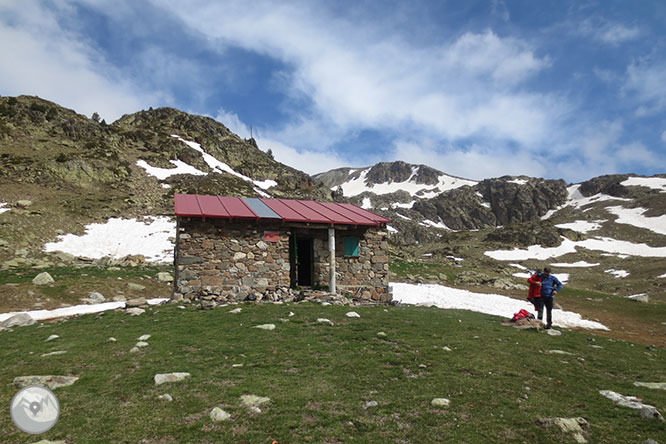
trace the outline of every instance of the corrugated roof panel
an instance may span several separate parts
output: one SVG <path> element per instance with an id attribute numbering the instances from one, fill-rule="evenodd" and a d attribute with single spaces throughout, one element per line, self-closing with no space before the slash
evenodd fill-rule
<path id="1" fill-rule="evenodd" d="M 313 201 L 300 201 L 330 220 L 334 223 L 341 224 L 356 224 L 355 220 L 351 218 L 337 210 L 331 203 L 325 203 Z"/>
<path id="2" fill-rule="evenodd" d="M 251 208 L 246 204 L 242 198 L 238 197 L 219 197 L 219 199 L 222 204 L 229 213 L 229 217 L 234 218 L 257 219 L 260 217 L 257 214 L 253 212 Z"/>
<path id="3" fill-rule="evenodd" d="M 258 198 L 244 198 L 245 202 L 260 218 L 265 219 L 282 219 L 279 215 Z"/>
<path id="4" fill-rule="evenodd" d="M 307 204 L 308 201 L 291 200 L 287 200 L 281 199 L 282 202 L 289 207 L 296 211 L 300 214 L 305 218 L 304 222 L 325 223 L 333 223 L 333 221 L 325 216 L 318 212 Z"/>
<path id="5" fill-rule="evenodd" d="M 218 218 L 229 218 L 230 214 L 222 204 L 217 196 L 203 195 L 198 195 L 194 197 L 197 199 L 202 212 L 205 217 Z"/>
<path id="6" fill-rule="evenodd" d="M 354 213 L 358 215 L 372 220 L 379 224 L 380 223 L 387 223 L 391 222 L 391 220 L 372 212 L 366 210 L 359 207 L 355 205 L 343 203 L 337 204 L 341 206 L 348 209 Z"/>
<path id="7" fill-rule="evenodd" d="M 285 204 L 282 199 L 259 199 L 280 216 L 283 220 L 288 221 L 306 221 L 305 217 L 296 211 Z"/>
<path id="8" fill-rule="evenodd" d="M 379 223 L 373 219 L 360 214 L 354 212 L 347 208 L 341 204 L 337 203 L 328 203 L 331 209 L 346 217 L 352 221 L 354 225 L 371 225 L 375 226 Z"/>
<path id="9" fill-rule="evenodd" d="M 175 209 L 175 213 L 177 216 L 192 217 L 199 217 L 204 216 L 202 212 L 195 195 L 175 194 L 174 197 Z"/>

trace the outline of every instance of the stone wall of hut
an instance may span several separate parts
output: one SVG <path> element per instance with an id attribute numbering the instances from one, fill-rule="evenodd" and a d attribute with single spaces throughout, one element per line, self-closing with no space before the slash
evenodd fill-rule
<path id="1" fill-rule="evenodd" d="M 281 223 L 261 221 L 230 221 L 222 219 L 179 218 L 176 241 L 174 299 L 211 300 L 222 302 L 249 300 L 290 300 L 298 293 L 298 289 L 293 289 L 291 280 L 290 247 L 291 235 L 313 238 L 314 255 L 313 262 L 314 276 L 313 289 L 327 290 L 329 282 L 329 262 L 328 233 L 326 228 L 306 228 Z M 374 300 L 388 300 L 388 234 L 384 228 L 370 227 L 355 228 L 339 227 L 336 231 L 336 285 L 338 294 L 357 299 Z M 359 238 L 359 257 L 344 257 L 344 239 L 347 235 Z M 265 232 L 278 232 L 277 243 L 264 240 Z"/>

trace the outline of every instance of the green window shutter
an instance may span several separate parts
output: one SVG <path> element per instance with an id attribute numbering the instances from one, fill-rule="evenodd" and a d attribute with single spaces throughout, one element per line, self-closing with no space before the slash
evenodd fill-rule
<path id="1" fill-rule="evenodd" d="M 359 257 L 359 238 L 355 237 L 344 237 L 344 255 L 346 256 Z"/>

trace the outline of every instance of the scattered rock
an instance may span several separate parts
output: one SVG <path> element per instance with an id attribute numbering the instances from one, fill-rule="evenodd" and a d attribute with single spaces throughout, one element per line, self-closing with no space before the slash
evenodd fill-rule
<path id="1" fill-rule="evenodd" d="M 434 407 L 444 408 L 445 407 L 449 407 L 450 403 L 450 400 L 446 398 L 435 398 L 431 401 L 431 405 Z"/>
<path id="2" fill-rule="evenodd" d="M 0 328 L 9 328 L 21 326 L 31 325 L 37 322 L 27 313 L 19 313 L 12 316 L 4 321 L 0 322 Z"/>
<path id="3" fill-rule="evenodd" d="M 145 334 L 136 339 L 138 339 L 140 341 L 147 341 L 152 336 L 149 334 Z"/>
<path id="4" fill-rule="evenodd" d="M 649 382 L 634 382 L 633 385 L 635 386 L 644 387 L 652 389 L 655 389 L 666 390 L 666 382 L 655 383 Z"/>
<path id="5" fill-rule="evenodd" d="M 149 346 L 149 344 L 148 342 L 140 341 L 135 344 L 135 347 L 141 348 Z"/>
<path id="6" fill-rule="evenodd" d="M 158 395 L 158 399 L 164 400 L 169 402 L 173 401 L 173 397 L 169 394 Z"/>
<path id="7" fill-rule="evenodd" d="M 50 335 L 46 340 L 45 338 L 44 342 L 48 342 L 53 340 L 61 338 L 59 336 L 54 334 L 55 335 Z"/>
<path id="8" fill-rule="evenodd" d="M 646 418 L 664 420 L 664 419 L 654 406 L 649 405 L 642 403 L 642 399 L 632 396 L 627 396 L 608 390 L 600 390 L 599 393 L 603 396 L 611 400 L 620 406 L 631 408 L 639 411 L 641 417 Z"/>
<path id="9" fill-rule="evenodd" d="M 202 300 L 200 304 L 201 308 L 204 309 L 212 309 L 216 307 L 216 302 L 211 300 Z"/>
<path id="10" fill-rule="evenodd" d="M 372 401 L 368 401 L 364 406 L 364 410 L 365 409 L 373 408 L 378 406 L 378 402 L 373 400 Z"/>
<path id="11" fill-rule="evenodd" d="M 125 305 L 126 308 L 131 307 L 136 307 L 144 305 L 147 303 L 145 298 L 143 297 L 139 297 L 141 298 L 136 298 L 128 300 Z"/>
<path id="12" fill-rule="evenodd" d="M 450 352 L 453 350 L 447 346 L 443 346 L 442 349 L 443 350 L 449 352 Z"/>
<path id="13" fill-rule="evenodd" d="M 380 337 L 387 337 L 387 334 L 385 332 L 381 331 L 377 333 L 377 336 Z"/>
<path id="14" fill-rule="evenodd" d="M 172 275 L 168 272 L 160 272 L 155 275 L 155 279 L 159 281 L 160 282 L 173 282 L 174 279 Z"/>
<path id="15" fill-rule="evenodd" d="M 139 351 L 141 350 L 137 347 L 136 346 L 132 347 L 129 351 L 129 353 L 133 353 L 133 354 L 141 352 Z"/>
<path id="16" fill-rule="evenodd" d="M 237 314 L 241 312 L 243 310 L 239 307 L 234 309 L 233 309 L 228 312 L 228 313 Z"/>
<path id="17" fill-rule="evenodd" d="M 110 342 L 117 342 L 117 339 L 114 337 L 109 337 L 107 341 Z"/>
<path id="18" fill-rule="evenodd" d="M 231 415 L 227 412 L 218 407 L 214 407 L 211 411 L 209 415 L 212 421 L 216 422 L 220 422 L 228 420 L 231 418 Z"/>
<path id="19" fill-rule="evenodd" d="M 42 272 L 37 275 L 31 282 L 35 285 L 46 285 L 51 284 L 55 282 L 52 276 L 47 272 Z"/>
<path id="20" fill-rule="evenodd" d="M 241 404 L 249 408 L 252 412 L 257 413 L 261 413 L 260 406 L 270 402 L 270 398 L 250 394 L 248 395 L 243 395 L 239 398 L 241 399 Z"/>
<path id="21" fill-rule="evenodd" d="M 21 388 L 27 387 L 33 385 L 39 385 L 44 386 L 52 390 L 62 387 L 70 386 L 76 382 L 79 378 L 79 376 L 70 376 L 52 375 L 36 376 L 22 376 L 14 378 L 13 382 L 16 387 Z"/>
<path id="22" fill-rule="evenodd" d="M 353 311 L 345 313 L 347 314 L 345 315 L 350 318 L 360 318 L 360 315 L 357 313 Z"/>
<path id="23" fill-rule="evenodd" d="M 192 374 L 185 372 L 173 372 L 175 373 L 157 374 L 154 377 L 155 385 L 160 385 L 166 383 L 183 381 L 184 379 L 189 378 Z"/>
<path id="24" fill-rule="evenodd" d="M 319 323 L 326 324 L 332 326 L 334 326 L 334 323 L 328 319 L 326 318 L 318 318 L 317 321 Z"/>
<path id="25" fill-rule="evenodd" d="M 119 295 L 118 296 L 114 296 L 112 299 L 112 301 L 117 302 L 126 302 L 127 300 L 125 296 Z"/>
<path id="26" fill-rule="evenodd" d="M 143 309 L 138 307 L 134 307 L 126 310 L 124 311 L 128 314 L 132 316 L 135 316 L 143 314 L 146 311 Z"/>
<path id="27" fill-rule="evenodd" d="M 130 290 L 137 291 L 141 291 L 145 289 L 146 287 L 143 285 L 135 283 L 129 282 L 127 285 Z"/>
<path id="28" fill-rule="evenodd" d="M 574 440 L 579 443 L 586 443 L 587 441 L 584 436 L 589 426 L 587 422 L 584 418 L 578 417 L 580 418 L 540 418 L 538 421 L 539 425 L 544 426 L 556 426 L 565 433 L 573 434 Z"/>
<path id="29" fill-rule="evenodd" d="M 93 292 L 91 292 L 88 298 L 89 299 L 99 302 L 103 302 L 107 299 L 100 293 L 95 291 Z"/>
<path id="30" fill-rule="evenodd" d="M 289 312 L 288 316 L 291 317 L 293 317 L 295 314 L 293 312 Z"/>
<path id="31" fill-rule="evenodd" d="M 54 352 L 45 353 L 40 356 L 42 357 L 46 357 L 50 356 L 59 355 L 67 353 L 67 351 L 52 351 Z"/>
<path id="32" fill-rule="evenodd" d="M 33 203 L 32 201 L 28 200 L 20 200 L 16 202 L 16 204 L 18 207 L 25 208 L 30 207 Z"/>
<path id="33" fill-rule="evenodd" d="M 561 350 L 547 350 L 546 353 L 551 354 L 569 355 L 572 355 L 572 353 Z"/>
<path id="34" fill-rule="evenodd" d="M 252 328 L 256 328 L 266 330 L 273 330 L 277 327 L 276 326 L 275 324 L 261 324 L 263 325 L 258 325 Z"/>
<path id="35" fill-rule="evenodd" d="M 649 302 L 649 296 L 645 293 L 640 293 L 642 294 L 637 294 L 626 297 L 631 300 L 636 302 L 647 303 Z"/>
<path id="36" fill-rule="evenodd" d="M 561 331 L 557 330 L 551 328 L 546 330 L 547 334 L 553 336 L 561 336 Z"/>

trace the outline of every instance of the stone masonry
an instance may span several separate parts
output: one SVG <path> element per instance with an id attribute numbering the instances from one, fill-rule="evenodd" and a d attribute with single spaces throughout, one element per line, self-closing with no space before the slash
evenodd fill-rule
<path id="1" fill-rule="evenodd" d="M 175 262 L 174 299 L 203 300 L 222 302 L 250 300 L 287 300 L 294 295 L 290 257 L 290 242 L 293 236 L 313 239 L 313 289 L 326 289 L 329 282 L 329 259 L 327 226 L 323 225 L 319 228 L 265 221 L 229 221 L 225 219 L 207 219 L 178 217 Z M 381 301 L 389 301 L 388 286 L 388 234 L 384 227 L 358 227 L 336 226 L 336 284 L 338 293 L 353 299 Z M 347 235 L 359 238 L 359 257 L 344 257 L 344 239 Z M 264 241 L 264 232 L 277 232 L 276 242 Z"/>

